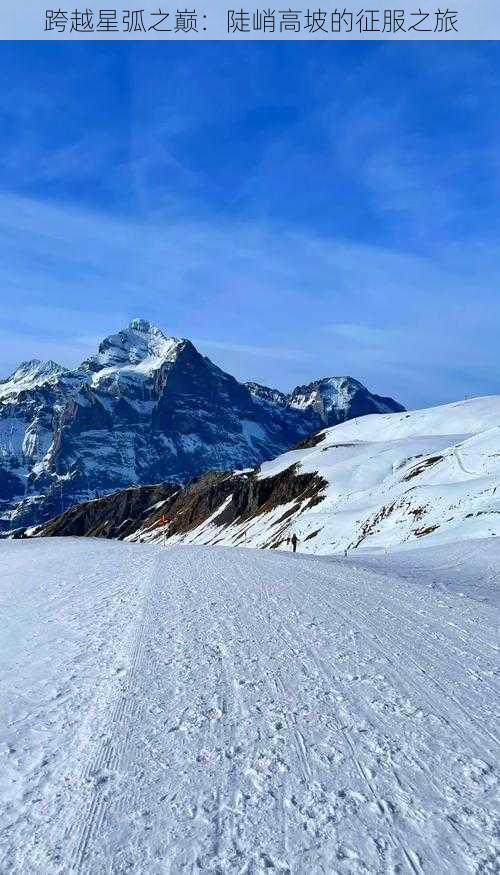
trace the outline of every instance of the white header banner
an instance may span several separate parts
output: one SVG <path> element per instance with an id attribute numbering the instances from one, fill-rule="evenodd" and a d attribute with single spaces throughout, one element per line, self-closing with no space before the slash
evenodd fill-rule
<path id="1" fill-rule="evenodd" d="M 450 5 L 434 0 L 403 1 L 395 4 L 371 2 L 369 8 L 345 0 L 339 5 L 312 2 L 274 5 L 261 8 L 255 3 L 236 3 L 230 0 L 202 0 L 188 4 L 152 1 L 133 4 L 125 0 L 118 5 L 112 0 L 99 0 L 98 4 L 81 3 L 77 0 L 55 4 L 46 0 L 24 0 L 24 3 L 4 3 L 0 15 L 0 39 L 5 40 L 301 40 L 500 40 L 500 0 L 450 0 Z"/>

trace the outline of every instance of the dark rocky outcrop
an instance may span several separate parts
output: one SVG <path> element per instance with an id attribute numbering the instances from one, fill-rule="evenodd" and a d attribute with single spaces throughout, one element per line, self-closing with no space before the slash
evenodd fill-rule
<path id="1" fill-rule="evenodd" d="M 167 537 L 185 535 L 211 518 L 215 526 L 224 527 L 236 522 L 244 522 L 283 505 L 294 504 L 284 514 L 283 520 L 300 505 L 310 507 L 322 500 L 322 495 L 326 482 L 315 473 L 298 473 L 295 466 L 290 467 L 274 476 L 260 479 L 258 469 L 246 472 L 214 471 L 193 479 L 181 490 L 173 484 L 129 488 L 90 502 L 85 502 L 36 528 L 18 532 L 15 537 L 83 536 L 123 539 L 134 535 L 138 538 L 153 534 L 163 526 L 162 518 L 167 518 Z"/>
<path id="2" fill-rule="evenodd" d="M 160 509 L 178 489 L 177 485 L 168 483 L 127 488 L 95 500 L 83 502 L 31 531 L 22 530 L 15 534 L 13 538 L 64 536 L 100 537 L 114 539 L 123 539 L 134 532 L 152 515 L 160 516 Z"/>

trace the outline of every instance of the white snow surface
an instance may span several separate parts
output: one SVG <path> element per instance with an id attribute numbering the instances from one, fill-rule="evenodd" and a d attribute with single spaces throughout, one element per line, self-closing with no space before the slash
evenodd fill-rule
<path id="1" fill-rule="evenodd" d="M 494 708 L 498 701 L 498 609 L 493 602 L 500 569 L 500 549 L 495 539 L 450 547 L 355 559 L 312 557 L 274 552 L 194 547 L 163 548 L 84 539 L 0 541 L 2 616 L 0 678 L 0 872 L 24 875 L 80 873 L 366 873 L 491 873 L 499 871 L 495 827 L 498 751 Z"/>
<path id="2" fill-rule="evenodd" d="M 46 361 L 34 360 L 29 360 L 21 363 L 11 375 L 6 380 L 0 380 L 0 399 L 6 399 L 19 394 L 47 384 L 55 384 L 61 377 L 70 375 L 69 371 L 51 360 Z"/>
<path id="3" fill-rule="evenodd" d="M 109 337 L 101 346 L 97 355 L 87 360 L 82 367 L 94 371 L 91 382 L 93 388 L 103 384 L 108 384 L 112 381 L 118 383 L 135 379 L 140 381 L 157 371 L 167 362 L 175 360 L 183 341 L 177 338 L 167 336 L 158 328 L 145 320 L 133 319 L 127 329 Z"/>

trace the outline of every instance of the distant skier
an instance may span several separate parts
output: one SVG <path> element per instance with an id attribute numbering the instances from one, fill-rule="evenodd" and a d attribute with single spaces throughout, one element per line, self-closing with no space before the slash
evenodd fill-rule
<path id="1" fill-rule="evenodd" d="M 292 548 L 294 553 L 295 553 L 297 549 L 298 539 L 296 534 L 294 533 L 291 538 Z"/>

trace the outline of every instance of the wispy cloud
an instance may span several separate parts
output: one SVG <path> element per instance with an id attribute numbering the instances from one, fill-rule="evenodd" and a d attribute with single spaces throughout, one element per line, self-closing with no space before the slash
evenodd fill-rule
<path id="1" fill-rule="evenodd" d="M 172 334 L 200 339 L 199 346 L 238 377 L 286 387 L 327 373 L 352 373 L 375 389 L 400 396 L 409 403 L 453 398 L 463 386 L 463 361 L 467 362 L 470 392 L 492 391 L 497 364 L 496 293 L 500 277 L 500 265 L 483 243 L 472 246 L 465 253 L 452 246 L 431 258 L 369 245 L 352 244 L 333 238 L 251 222 L 237 224 L 205 222 L 132 222 L 102 213 L 58 207 L 37 201 L 4 195 L 0 199 L 0 245 L 4 254 L 0 269 L 1 297 L 12 304 L 0 313 L 2 372 L 6 373 L 21 358 L 50 356 L 73 366 L 95 348 L 95 340 L 120 328 L 136 315 L 144 315 Z"/>
<path id="2" fill-rule="evenodd" d="M 194 341 L 201 351 L 205 349 L 235 353 L 251 358 L 260 358 L 281 361 L 305 362 L 311 359 L 311 354 L 303 350 L 297 349 L 289 349 L 282 347 L 266 347 L 233 343 L 213 340 L 195 339 Z"/>
<path id="3" fill-rule="evenodd" d="M 394 329 L 356 323 L 335 323 L 327 328 L 334 334 L 357 345 L 374 349 L 389 346 L 397 348 L 401 343 L 402 339 L 402 332 Z M 407 331 L 404 336 L 407 337 Z"/>
<path id="4" fill-rule="evenodd" d="M 330 45 L 282 44 L 171 44 L 167 61 L 162 45 L 122 43 L 117 45 L 75 44 L 6 46 L 0 63 L 13 81 L 0 95 L 0 373 L 8 371 L 20 358 L 49 356 L 74 365 L 94 349 L 98 339 L 141 314 L 172 334 L 197 338 L 200 348 L 237 376 L 287 388 L 322 374 L 351 373 L 379 392 L 394 394 L 410 405 L 498 390 L 497 376 L 500 192 L 497 44 L 340 44 L 332 54 Z"/>

